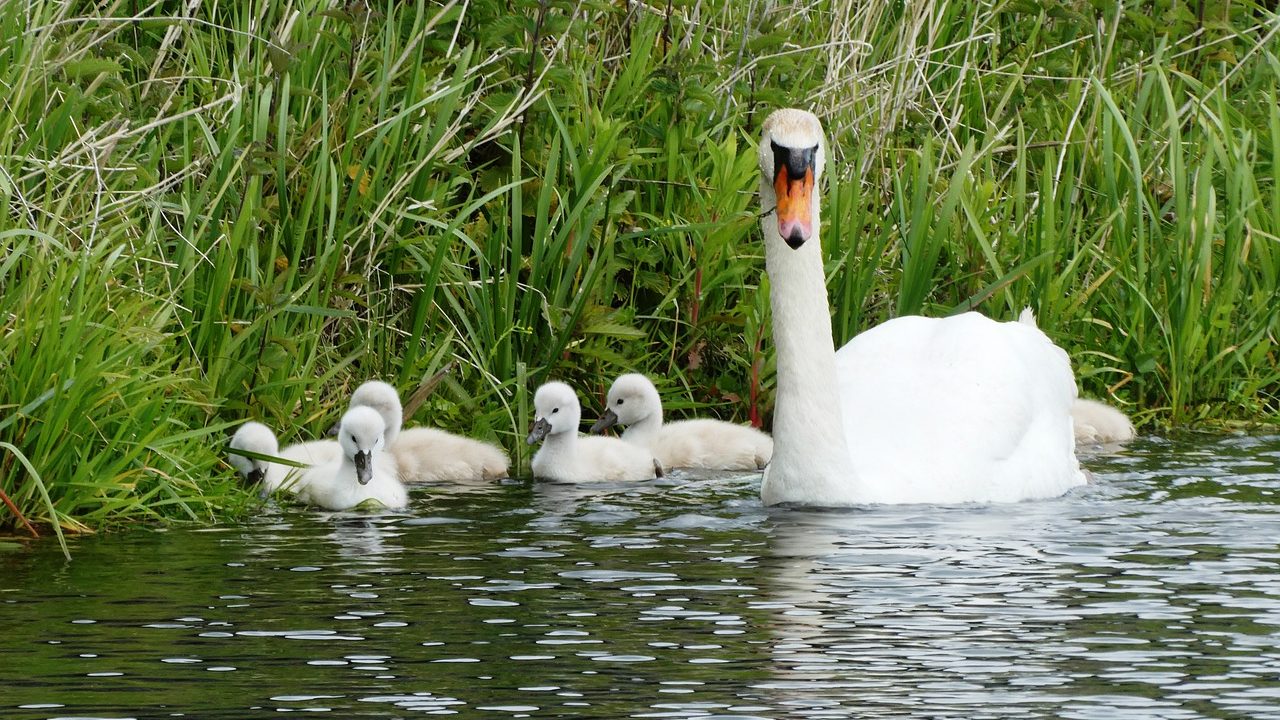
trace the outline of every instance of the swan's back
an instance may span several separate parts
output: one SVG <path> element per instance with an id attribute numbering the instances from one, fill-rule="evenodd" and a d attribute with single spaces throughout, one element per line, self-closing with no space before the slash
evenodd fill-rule
<path id="1" fill-rule="evenodd" d="M 505 453 L 495 445 L 432 428 L 414 427 L 402 430 L 390 447 L 397 460 L 401 478 L 404 482 L 415 483 L 448 482 L 470 482 L 500 479 L 507 476 L 509 462 Z"/>
<path id="2" fill-rule="evenodd" d="M 773 442 L 768 435 L 754 428 L 713 419 L 692 419 L 665 423 L 649 442 L 648 447 L 664 468 L 684 468 L 726 470 L 757 470 L 766 466 L 772 456 Z"/>
<path id="3" fill-rule="evenodd" d="M 560 446 L 545 443 L 532 460 L 532 469 L 536 477 L 562 482 L 637 481 L 655 479 L 656 473 L 653 456 L 647 449 L 612 437 L 582 436 L 571 443 Z"/>
<path id="4" fill-rule="evenodd" d="M 844 426 L 861 494 L 860 502 L 921 502 L 942 503 L 1008 501 L 1056 496 L 1085 481 L 1075 457 L 1070 410 L 1075 397 L 1074 380 L 1066 354 L 1034 326 L 1017 322 L 1000 323 L 973 312 L 949 318 L 903 317 L 886 322 L 857 336 L 837 352 L 836 362 Z"/>

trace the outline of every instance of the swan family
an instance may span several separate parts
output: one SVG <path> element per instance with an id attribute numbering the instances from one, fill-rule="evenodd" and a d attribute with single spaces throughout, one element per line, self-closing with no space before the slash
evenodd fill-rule
<path id="1" fill-rule="evenodd" d="M 901 316 L 866 330 L 838 349 L 834 345 L 821 245 L 819 184 L 828 152 L 819 118 L 800 109 L 774 111 L 764 122 L 758 152 L 763 232 L 777 366 L 772 436 L 754 428 L 711 419 L 693 419 L 664 423 L 661 396 L 645 375 L 623 374 L 609 388 L 605 409 L 587 435 L 580 434 L 582 408 L 577 393 L 563 381 L 546 382 L 534 392 L 535 418 L 526 442 L 540 445 L 530 464 L 536 478 L 569 483 L 652 480 L 673 469 L 763 471 L 760 495 L 766 505 L 841 507 L 870 504 L 1006 502 L 1055 497 L 1087 481 L 1076 455 L 1077 445 L 1120 442 L 1133 438 L 1133 424 L 1116 408 L 1079 398 L 1068 355 L 1037 327 L 1030 310 L 1006 323 L 972 312 L 944 318 Z M 499 446 L 428 427 L 403 428 L 403 411 L 397 390 L 386 382 L 370 381 L 356 389 L 338 427 L 338 440 L 315 440 L 279 448 L 274 432 L 259 422 L 245 422 L 231 439 L 230 463 L 247 479 L 311 505 L 340 511 L 372 502 L 393 509 L 408 505 L 405 484 L 485 482 L 508 476 L 510 461 Z M 620 438 L 595 435 L 616 425 L 626 426 Z"/>

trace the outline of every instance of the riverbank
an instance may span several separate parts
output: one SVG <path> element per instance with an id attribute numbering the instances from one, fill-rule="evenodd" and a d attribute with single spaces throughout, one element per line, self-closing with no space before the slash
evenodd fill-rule
<path id="1" fill-rule="evenodd" d="M 1274 420 L 1277 414 L 1280 247 L 1278 16 L 1243 3 L 1204 18 L 1155 3 L 1117 12 L 1068 1 L 1031 6 L 933 3 L 602 5 L 484 1 L 423 7 L 264 3 L 254 10 L 206 5 L 177 16 L 129 7 L 32 2 L 0 6 L 0 80 L 9 96 L 0 118 L 0 403 L 0 485 L 27 518 L 75 530 L 143 520 L 232 518 L 254 507 L 221 461 L 228 428 L 248 416 L 265 420 L 289 439 L 321 435 L 358 381 L 380 376 L 407 393 L 452 361 L 457 365 L 413 419 L 500 441 L 521 461 L 531 388 L 553 375 L 598 398 L 616 373 L 638 369 L 664 379 L 674 414 L 690 408 L 729 419 L 770 418 L 774 384 L 752 145 L 765 112 L 789 104 L 818 110 L 831 136 L 824 229 L 837 340 L 901 313 L 943 314 L 971 307 L 1008 319 L 1030 304 L 1044 329 L 1072 355 L 1084 394 L 1118 404 L 1146 426 Z"/>

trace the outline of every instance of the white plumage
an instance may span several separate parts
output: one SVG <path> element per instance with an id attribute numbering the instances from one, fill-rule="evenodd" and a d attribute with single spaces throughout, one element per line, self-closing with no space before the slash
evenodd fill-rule
<path id="1" fill-rule="evenodd" d="M 1072 408 L 1072 414 L 1077 445 L 1082 443 L 1109 444 L 1125 442 L 1134 438 L 1136 433 L 1132 422 L 1122 411 L 1098 401 L 1078 397 Z"/>
<path id="2" fill-rule="evenodd" d="M 347 412 L 340 424 L 338 441 L 310 441 L 289 446 L 280 452 L 275 434 L 262 423 L 248 422 L 240 427 L 231 440 L 229 459 L 241 474 L 252 481 L 261 481 L 267 493 L 283 489 L 303 502 L 332 510 L 346 510 L 371 499 L 389 508 L 400 508 L 408 505 L 408 496 L 398 479 L 395 459 L 382 451 L 384 425 L 379 415 L 368 407 Z M 278 457 L 308 464 L 307 468 L 298 468 L 278 463 L 249 458 L 235 453 L 237 449 Z"/>
<path id="3" fill-rule="evenodd" d="M 535 394 L 535 423 L 528 438 L 529 445 L 542 440 L 542 445 L 532 460 L 532 471 L 537 478 L 572 483 L 602 481 L 633 481 L 653 479 L 661 475 L 661 469 L 649 451 L 616 438 L 579 436 L 578 430 L 581 413 L 579 401 L 573 389 L 561 382 L 550 382 L 539 387 Z"/>
<path id="4" fill-rule="evenodd" d="M 374 409 L 381 415 L 386 426 L 386 440 L 397 461 L 401 480 L 408 483 L 467 482 L 496 480 L 507 476 L 510 463 L 504 451 L 493 444 L 461 436 L 435 428 L 417 427 L 402 429 L 403 417 L 399 395 L 390 384 L 379 381 L 368 381 L 358 387 L 352 396 L 351 407 L 366 406 Z"/>
<path id="5" fill-rule="evenodd" d="M 282 458 L 311 466 L 323 464 L 340 458 L 342 452 L 341 447 L 335 440 L 320 440 L 297 443 L 280 450 L 276 436 L 270 428 L 256 421 L 249 421 L 239 427 L 229 443 L 229 460 L 242 476 L 252 482 L 261 482 L 264 492 L 270 493 L 296 482 L 304 469 L 288 465 L 251 458 L 237 454 L 235 450 L 242 449 L 259 454 Z"/>
<path id="6" fill-rule="evenodd" d="M 369 407 L 354 407 L 344 415 L 339 425 L 338 442 L 342 450 L 340 457 L 304 470 L 294 490 L 297 497 L 304 502 L 331 510 L 347 510 L 368 501 L 373 501 L 391 509 L 404 508 L 408 503 L 407 492 L 399 480 L 395 458 L 385 451 L 385 425 L 380 415 Z"/>
<path id="7" fill-rule="evenodd" d="M 600 432 L 616 423 L 627 426 L 621 437 L 625 441 L 648 449 L 664 468 L 714 469 L 719 470 L 759 470 L 768 463 L 773 451 L 773 441 L 768 435 L 754 428 L 713 419 L 694 419 L 664 423 L 661 398 L 652 382 L 643 374 L 625 374 L 616 379 L 609 390 L 606 411 L 592 428 L 592 432 Z"/>
<path id="8" fill-rule="evenodd" d="M 1076 391 L 1067 355 L 1035 327 L 1019 322 L 997 322 L 972 312 L 949 318 L 900 317 L 864 332 L 835 353 L 819 238 L 817 182 L 824 162 L 825 144 L 817 117 L 800 110 L 781 110 L 766 119 L 759 149 L 762 207 L 771 211 L 763 220 L 777 362 L 777 394 L 773 426 L 774 454 L 760 491 L 765 504 L 789 503 L 818 506 L 844 506 L 868 503 L 944 503 L 1010 501 L 1056 496 L 1085 481 L 1075 456 L 1071 413 Z"/>

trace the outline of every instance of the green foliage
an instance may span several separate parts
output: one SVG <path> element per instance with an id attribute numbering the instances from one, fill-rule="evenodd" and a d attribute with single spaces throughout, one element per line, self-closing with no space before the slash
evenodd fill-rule
<path id="1" fill-rule="evenodd" d="M 655 5 L 479 0 L 461 4 L 211 4 L 143 10 L 32 0 L 0 6 L 0 309 L 0 464 L 0 486 L 31 519 L 72 529 L 138 518 L 207 520 L 247 507 L 221 460 L 227 428 L 250 416 L 276 427 L 287 441 L 324 432 L 357 382 L 380 376 L 407 393 L 445 366 L 454 369 L 413 419 L 496 440 L 521 453 L 531 387 L 552 376 L 576 384 L 591 415 L 613 375 L 637 369 L 657 377 L 673 410 L 768 421 L 773 395 L 767 292 L 757 226 L 755 136 L 766 111 L 800 105 L 822 114 L 830 136 L 824 236 L 838 340 L 901 313 L 979 310 L 1008 319 L 1030 304 L 1044 329 L 1073 355 L 1085 394 L 1108 397 L 1148 422 L 1275 419 L 1280 383 L 1277 359 L 1280 192 L 1274 173 L 1280 150 L 1280 19 L 1247 1 L 1194 12 L 1175 2 L 844 3 L 773 6 L 716 0 Z"/>

